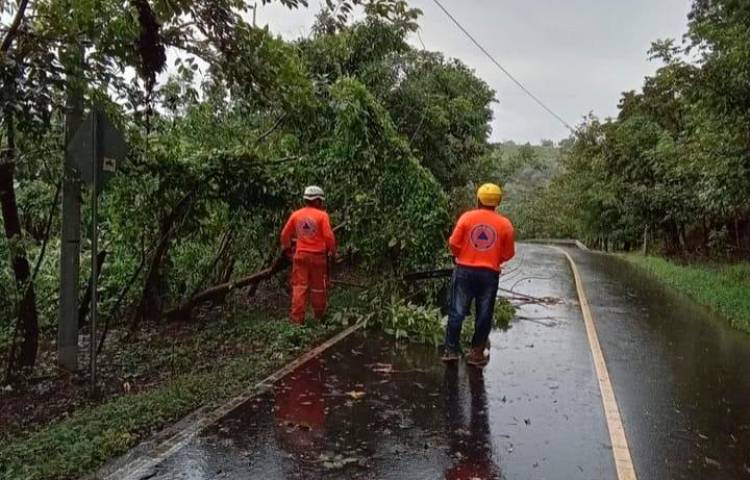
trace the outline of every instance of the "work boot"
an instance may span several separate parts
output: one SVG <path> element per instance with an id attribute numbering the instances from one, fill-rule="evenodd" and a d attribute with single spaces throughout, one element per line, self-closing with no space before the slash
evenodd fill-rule
<path id="1" fill-rule="evenodd" d="M 441 356 L 441 361 L 447 364 L 457 362 L 461 357 L 461 353 L 452 349 L 445 347 Z"/>
<path id="2" fill-rule="evenodd" d="M 471 351 L 467 359 L 467 364 L 477 367 L 484 367 L 489 361 L 489 355 L 485 355 L 485 351 L 486 345 L 481 345 L 483 346 L 472 347 Z"/>

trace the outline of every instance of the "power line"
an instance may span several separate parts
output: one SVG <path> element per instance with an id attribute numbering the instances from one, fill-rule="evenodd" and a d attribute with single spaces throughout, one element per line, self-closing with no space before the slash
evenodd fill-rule
<path id="1" fill-rule="evenodd" d="M 451 20 L 490 60 L 494 64 L 512 81 L 525 93 L 531 98 L 540 106 L 572 132 L 575 133 L 575 129 L 559 115 L 550 108 L 527 88 L 493 57 L 461 24 L 438 0 L 432 0 Z"/>

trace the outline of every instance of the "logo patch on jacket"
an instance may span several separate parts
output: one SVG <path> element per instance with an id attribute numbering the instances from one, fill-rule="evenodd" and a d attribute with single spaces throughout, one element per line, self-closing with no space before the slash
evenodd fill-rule
<path id="1" fill-rule="evenodd" d="M 304 217 L 297 221 L 296 228 L 297 236 L 303 238 L 310 238 L 315 236 L 318 230 L 316 222 L 312 219 L 308 217 Z"/>
<path id="2" fill-rule="evenodd" d="M 473 248 L 479 251 L 485 251 L 490 249 L 495 245 L 497 238 L 497 234 L 495 230 L 492 226 L 484 224 L 480 224 L 473 227 L 470 233 L 470 241 Z"/>

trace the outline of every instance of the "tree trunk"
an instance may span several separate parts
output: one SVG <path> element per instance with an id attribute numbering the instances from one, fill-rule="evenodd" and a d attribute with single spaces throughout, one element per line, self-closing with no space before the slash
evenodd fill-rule
<path id="1" fill-rule="evenodd" d="M 703 235 L 703 247 L 704 253 L 707 257 L 709 255 L 710 243 L 710 229 L 709 222 L 705 216 L 702 223 Z"/>
<path id="2" fill-rule="evenodd" d="M 686 239 L 685 226 L 681 224 L 678 228 L 678 233 L 679 243 L 681 250 L 682 253 L 685 253 L 687 249 L 686 244 Z"/>
<path id="3" fill-rule="evenodd" d="M 16 162 L 14 117 L 12 99 L 15 93 L 15 78 L 6 77 L 3 89 L 6 96 L 6 107 L 3 114 L 6 131 L 6 142 L 5 149 L 0 159 L 0 207 L 2 211 L 5 234 L 11 251 L 11 265 L 19 295 L 17 332 L 21 334 L 22 341 L 20 350 L 16 350 L 14 337 L 8 371 L 11 375 L 16 367 L 34 367 L 38 348 L 39 331 L 35 292 L 31 279 L 30 267 L 22 241 L 22 233 L 14 187 L 14 179 Z"/>
<path id="4" fill-rule="evenodd" d="M 197 193 L 197 189 L 193 189 L 182 198 L 170 213 L 162 222 L 160 226 L 160 238 L 150 262 L 140 300 L 136 309 L 130 325 L 131 331 L 135 331 L 143 320 L 159 320 L 162 315 L 161 286 L 163 278 L 163 265 L 168 256 L 173 236 L 178 228 L 181 221 L 189 214 L 194 197 Z"/>

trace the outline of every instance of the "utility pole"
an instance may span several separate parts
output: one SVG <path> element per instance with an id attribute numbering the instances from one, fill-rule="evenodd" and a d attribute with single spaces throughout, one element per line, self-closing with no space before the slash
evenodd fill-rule
<path id="1" fill-rule="evenodd" d="M 66 150 L 68 145 L 81 124 L 83 115 L 83 89 L 84 51 L 81 41 L 73 45 L 69 45 L 65 53 L 68 58 L 65 140 L 66 149 L 64 157 L 62 199 L 62 235 L 61 248 L 59 317 L 57 343 L 57 357 L 59 366 L 69 371 L 75 371 L 78 367 L 78 308 L 80 267 L 79 263 L 81 230 L 81 187 L 75 165 L 75 158 Z"/>
<path id="2" fill-rule="evenodd" d="M 257 2 L 254 2 L 253 5 L 252 10 L 253 8 L 253 25 L 254 29 L 257 25 L 256 22 L 257 6 Z"/>
<path id="3" fill-rule="evenodd" d="M 92 144 L 90 160 L 92 167 L 91 204 L 91 291 L 90 328 L 90 390 L 93 396 L 97 392 L 96 379 L 97 322 L 98 266 L 97 258 L 98 254 L 98 215 L 99 171 L 99 158 L 102 152 L 100 137 L 98 112 L 93 111 L 94 119 L 91 123 L 91 140 Z"/>

